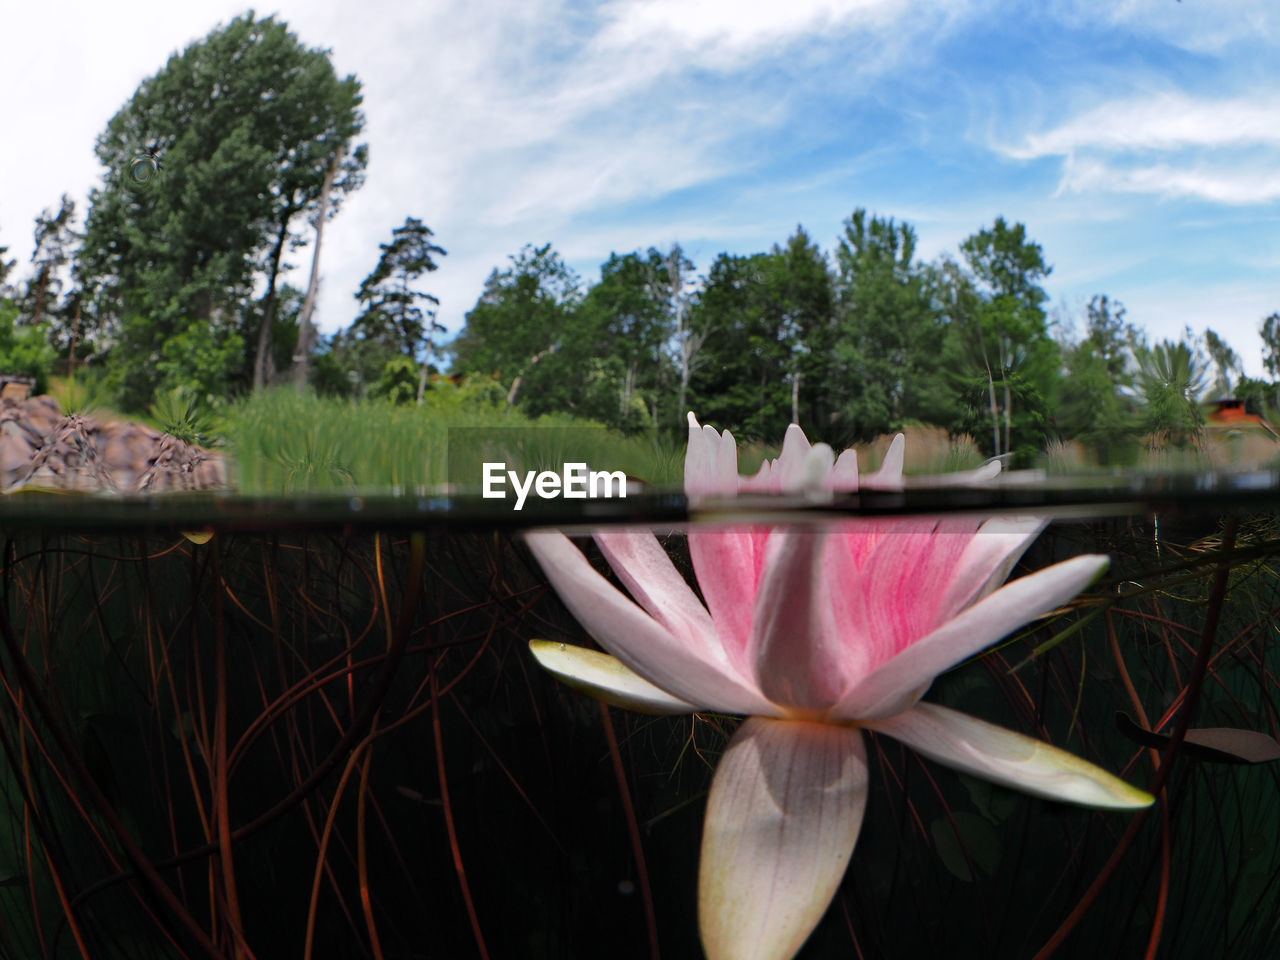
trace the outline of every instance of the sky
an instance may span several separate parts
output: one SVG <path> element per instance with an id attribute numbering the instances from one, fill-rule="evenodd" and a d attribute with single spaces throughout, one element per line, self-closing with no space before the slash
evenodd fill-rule
<path id="1" fill-rule="evenodd" d="M 680 245 L 703 274 L 720 252 L 749 255 L 784 243 L 799 225 L 828 253 L 856 207 L 913 225 L 920 260 L 957 255 L 960 241 L 1001 217 L 1023 223 L 1053 269 L 1045 284 L 1054 318 L 1079 326 L 1089 297 L 1106 293 L 1155 339 L 1212 328 L 1236 349 L 1248 374 L 1262 376 L 1261 320 L 1280 307 L 1280 6 L 1269 0 L 1058 0 L 1045 4 L 1006 0 L 577 0 L 278 0 L 253 9 L 286 22 L 306 47 L 329 49 L 338 75 L 355 74 L 362 83 L 370 159 L 366 183 L 326 228 L 316 322 L 327 333 L 347 326 L 359 310 L 353 294 L 406 216 L 423 220 L 447 253 L 420 285 L 440 299 L 439 320 L 455 332 L 481 293 L 486 276 L 527 244 L 552 244 L 588 284 L 610 254 Z M 25 275 L 35 216 L 69 192 L 83 216 L 89 192 L 105 175 L 93 153 L 94 140 L 142 82 L 181 50 L 250 8 L 224 1 L 0 0 L 0 241 Z M 302 251 L 292 283 L 305 288 L 311 253 Z"/>

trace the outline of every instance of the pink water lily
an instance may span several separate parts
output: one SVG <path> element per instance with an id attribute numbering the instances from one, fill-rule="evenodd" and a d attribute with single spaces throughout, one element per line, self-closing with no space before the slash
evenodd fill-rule
<path id="1" fill-rule="evenodd" d="M 699 919 L 704 949 L 712 960 L 788 958 L 796 952 L 823 915 L 843 875 L 860 828 L 868 790 L 862 728 L 888 734 L 942 764 L 1039 796 L 1100 807 L 1130 808 L 1148 805 L 1152 798 L 1099 768 L 1048 744 L 919 699 L 937 675 L 1072 598 L 1106 568 L 1106 556 L 1080 556 L 1000 586 L 1044 523 L 1036 518 L 843 520 L 820 529 L 745 527 L 689 530 L 689 548 L 703 600 L 697 597 L 651 532 L 618 530 L 597 533 L 594 538 L 631 598 L 618 591 L 558 532 L 531 532 L 527 542 L 565 604 L 608 653 L 535 640 L 531 648 L 542 665 L 570 684 L 613 704 L 656 713 L 711 711 L 746 715 L 717 766 L 706 810 L 699 876 Z M 781 455 L 750 478 L 738 477 L 736 445 L 730 433 L 699 426 L 691 413 L 684 482 L 691 497 L 753 491 L 796 493 L 860 488 L 854 454 L 808 443 L 798 426 L 789 428 Z M 862 478 L 861 487 L 902 486 L 902 440 L 897 438 L 878 473 Z M 961 479 L 978 483 L 993 472 L 986 468 Z"/>

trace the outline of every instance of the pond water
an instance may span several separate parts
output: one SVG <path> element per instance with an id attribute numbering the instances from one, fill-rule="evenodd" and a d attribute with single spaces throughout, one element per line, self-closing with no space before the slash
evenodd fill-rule
<path id="1" fill-rule="evenodd" d="M 1085 551 L 1110 554 L 1110 570 L 1069 609 L 938 678 L 927 698 L 1059 745 L 1144 788 L 1168 764 L 1159 803 L 1143 814 L 1095 811 L 1031 798 L 940 767 L 884 736 L 869 738 L 870 789 L 865 820 L 846 878 L 800 957 L 1032 956 L 1049 944 L 1062 956 L 1182 956 L 1272 956 L 1280 933 L 1280 767 L 1188 746 L 1160 756 L 1185 702 L 1192 730 L 1219 727 L 1276 735 L 1280 548 L 1274 475 L 1126 482 L 1081 490 L 1035 484 L 990 492 L 927 490 L 865 495 L 820 505 L 704 507 L 691 517 L 682 495 L 657 493 L 615 501 L 541 502 L 520 515 L 474 497 L 413 495 L 278 499 L 219 497 L 125 500 L 30 494 L 0 500 L 4 529 L 0 731 L 0 957 L 682 957 L 699 955 L 695 889 L 703 814 L 714 765 L 740 719 L 711 713 L 659 718 L 607 707 L 553 680 L 528 653 L 530 639 L 590 643 L 519 539 L 523 527 L 651 523 L 687 577 L 686 522 L 832 523 L 847 515 L 1024 510 L 1058 516 L 1015 569 L 1015 577 Z"/>

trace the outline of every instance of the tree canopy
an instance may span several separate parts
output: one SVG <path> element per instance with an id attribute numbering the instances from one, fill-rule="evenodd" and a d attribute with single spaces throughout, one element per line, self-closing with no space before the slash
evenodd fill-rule
<path id="1" fill-rule="evenodd" d="M 344 169 L 333 189 L 335 200 L 359 185 L 368 152 L 350 143 L 362 128 L 360 83 L 354 76 L 338 79 L 326 51 L 305 48 L 283 23 L 249 14 L 217 29 L 170 60 L 162 70 L 144 81 L 98 139 L 97 153 L 106 170 L 102 186 L 91 192 L 82 266 L 85 283 L 94 289 L 97 307 L 110 321 L 113 372 L 125 407 L 140 408 L 159 386 L 193 382 L 201 392 L 218 394 L 250 381 L 253 369 L 264 366 L 262 329 L 271 329 L 277 280 L 295 223 L 315 206 L 334 157 L 345 156 Z M 162 167 L 141 184 L 131 174 L 133 161 L 153 150 Z M 266 281 L 263 310 L 247 308 L 257 281 Z M 245 347 L 259 344 L 251 367 Z"/>

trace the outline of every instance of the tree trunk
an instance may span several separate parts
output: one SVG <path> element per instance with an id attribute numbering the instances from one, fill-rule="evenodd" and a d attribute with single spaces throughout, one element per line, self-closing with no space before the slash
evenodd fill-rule
<path id="1" fill-rule="evenodd" d="M 38 326 L 42 317 L 44 300 L 46 295 L 48 281 L 51 268 L 50 264 L 46 263 L 42 265 L 39 276 L 35 302 L 33 311 L 32 326 Z"/>
<path id="2" fill-rule="evenodd" d="M 293 357 L 292 376 L 298 390 L 305 388 L 308 378 L 309 359 L 314 339 L 314 329 L 311 322 L 318 285 L 318 269 L 324 226 L 327 219 L 330 192 L 342 158 L 341 148 L 332 161 L 323 183 L 315 227 L 316 237 L 310 276 L 299 323 L 298 344 Z"/>
<path id="3" fill-rule="evenodd" d="M 270 327 L 273 321 L 276 296 L 276 285 L 283 253 L 283 248 L 287 239 L 289 216 L 285 215 L 282 220 L 279 233 L 272 255 L 271 269 L 262 320 L 257 341 L 252 389 L 256 393 L 264 389 L 275 370 L 269 370 Z"/>
<path id="4" fill-rule="evenodd" d="M 507 396 L 506 405 L 509 409 L 513 405 L 517 396 L 523 380 L 523 372 L 514 379 L 514 380 Z M 556 347 L 554 345 L 539 352 L 532 357 L 524 371 L 532 369 L 540 360 L 548 354 L 555 352 Z"/>
<path id="5" fill-rule="evenodd" d="M 799 425 L 798 404 L 798 394 L 801 374 L 796 370 L 792 376 L 792 384 L 791 399 L 792 405 L 791 422 Z"/>

